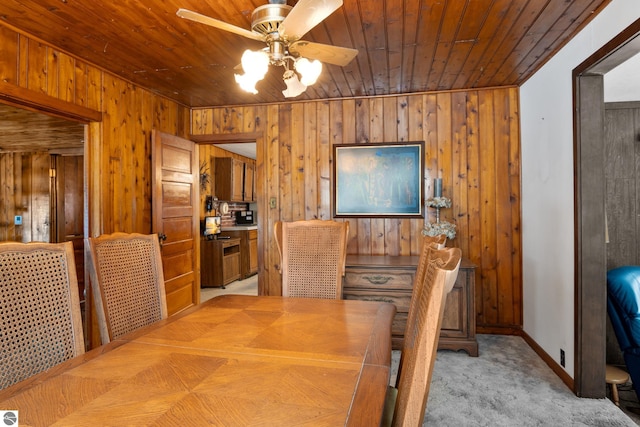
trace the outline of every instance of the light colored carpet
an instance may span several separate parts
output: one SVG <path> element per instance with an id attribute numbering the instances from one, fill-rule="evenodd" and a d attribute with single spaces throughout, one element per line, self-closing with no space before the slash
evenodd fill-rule
<path id="1" fill-rule="evenodd" d="M 520 336 L 478 335 L 480 354 L 478 358 L 470 357 L 464 352 L 439 351 L 436 358 L 424 426 L 509 426 L 634 426 L 638 425 L 608 399 L 588 399 L 576 397 L 560 379 L 528 345 Z M 393 351 L 392 373 L 396 372 L 400 352 Z"/>

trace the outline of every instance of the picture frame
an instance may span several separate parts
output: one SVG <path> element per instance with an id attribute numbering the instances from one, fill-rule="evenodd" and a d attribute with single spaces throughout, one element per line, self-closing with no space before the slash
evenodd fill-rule
<path id="1" fill-rule="evenodd" d="M 423 184 L 424 164 L 424 141 L 396 143 L 389 142 L 333 145 L 333 201 L 334 217 L 387 217 L 424 218 L 424 188 Z"/>

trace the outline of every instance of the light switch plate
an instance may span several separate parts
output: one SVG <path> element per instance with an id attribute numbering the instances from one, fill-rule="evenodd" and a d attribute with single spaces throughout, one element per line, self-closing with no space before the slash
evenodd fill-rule
<path id="1" fill-rule="evenodd" d="M 17 225 L 22 225 L 22 216 L 20 215 L 16 215 L 14 218 L 14 224 Z"/>

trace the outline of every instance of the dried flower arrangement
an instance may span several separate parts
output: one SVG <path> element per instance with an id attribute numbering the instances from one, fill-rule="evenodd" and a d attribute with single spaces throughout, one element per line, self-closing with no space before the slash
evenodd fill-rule
<path id="1" fill-rule="evenodd" d="M 456 225 L 446 221 L 440 221 L 440 209 L 449 208 L 453 205 L 451 201 L 448 197 L 438 196 L 440 197 L 433 197 L 426 200 L 426 206 L 436 209 L 436 221 L 428 223 L 426 221 L 422 234 L 429 236 L 436 236 L 444 234 L 449 240 L 454 239 L 456 235 Z"/>
<path id="2" fill-rule="evenodd" d="M 199 171 L 200 175 L 200 187 L 202 191 L 206 190 L 207 186 L 210 182 L 210 174 L 206 162 L 203 161 L 200 165 Z"/>
<path id="3" fill-rule="evenodd" d="M 430 223 L 426 223 L 422 233 L 428 236 L 436 236 L 444 234 L 449 240 L 454 239 L 456 235 L 456 228 L 455 224 L 450 223 L 446 221 L 439 221 L 441 222 Z"/>

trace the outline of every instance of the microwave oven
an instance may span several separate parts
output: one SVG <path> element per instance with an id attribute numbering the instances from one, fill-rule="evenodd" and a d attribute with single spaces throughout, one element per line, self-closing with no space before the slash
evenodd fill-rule
<path id="1" fill-rule="evenodd" d="M 254 224 L 254 212 L 250 210 L 246 211 L 237 211 L 235 212 L 236 224 L 239 225 L 249 225 Z"/>

